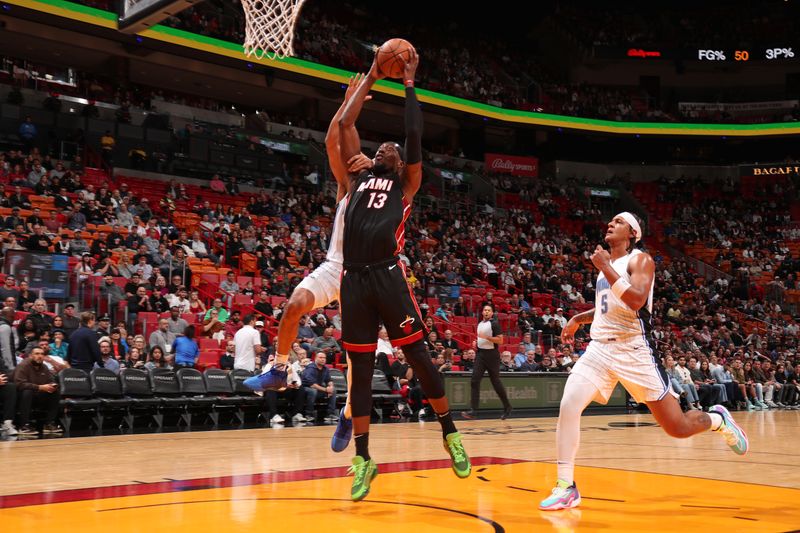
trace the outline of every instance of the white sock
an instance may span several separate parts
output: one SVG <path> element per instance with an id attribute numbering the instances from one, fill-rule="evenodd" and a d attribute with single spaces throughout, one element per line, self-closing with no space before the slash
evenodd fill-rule
<path id="1" fill-rule="evenodd" d="M 718 431 L 722 426 L 723 422 L 723 418 L 719 413 L 712 412 L 707 413 L 711 420 L 711 428 L 710 426 L 711 431 Z"/>
<path id="2" fill-rule="evenodd" d="M 563 481 L 570 485 L 574 484 L 574 462 L 557 461 L 557 473 L 558 479 Z"/>

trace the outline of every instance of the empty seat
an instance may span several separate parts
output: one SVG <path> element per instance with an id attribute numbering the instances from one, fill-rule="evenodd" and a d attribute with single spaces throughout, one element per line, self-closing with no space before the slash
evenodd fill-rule
<path id="1" fill-rule="evenodd" d="M 139 369 L 127 368 L 120 371 L 120 378 L 123 394 L 132 401 L 129 407 L 129 415 L 134 419 L 138 416 L 149 416 L 159 429 L 163 426 L 163 417 L 160 411 L 161 400 L 153 396 L 153 394 L 150 377 L 147 371 Z"/>
<path id="2" fill-rule="evenodd" d="M 73 415 L 77 413 L 88 413 L 95 417 L 101 402 L 97 399 L 91 398 L 92 394 L 90 379 L 88 375 L 83 370 L 71 368 L 66 368 L 60 372 L 58 376 L 61 395 L 60 405 L 62 414 L 61 419 L 62 424 L 66 433 L 69 433 L 72 422 Z"/>
<path id="3" fill-rule="evenodd" d="M 104 420 L 108 416 L 120 416 L 131 430 L 133 426 L 133 418 L 129 413 L 129 406 L 133 403 L 132 399 L 124 397 L 121 383 L 119 378 L 115 373 L 108 369 L 104 368 L 94 368 L 90 374 L 90 378 L 93 394 L 100 402 L 96 417 L 95 422 L 99 429 L 102 429 Z"/>
<path id="4" fill-rule="evenodd" d="M 203 414 L 209 417 L 216 427 L 218 420 L 216 415 L 213 411 L 215 398 L 207 396 L 207 390 L 205 381 L 201 372 L 193 368 L 181 368 L 176 372 L 176 376 L 181 394 L 185 396 L 187 400 L 187 424 L 191 426 L 192 414 Z"/>

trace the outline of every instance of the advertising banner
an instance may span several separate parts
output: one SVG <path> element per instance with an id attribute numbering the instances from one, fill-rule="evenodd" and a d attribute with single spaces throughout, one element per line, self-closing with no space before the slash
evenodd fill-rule
<path id="1" fill-rule="evenodd" d="M 503 154 L 485 153 L 485 165 L 487 171 L 511 174 L 515 176 L 532 177 L 538 177 L 538 159 L 533 157 L 516 156 Z"/>

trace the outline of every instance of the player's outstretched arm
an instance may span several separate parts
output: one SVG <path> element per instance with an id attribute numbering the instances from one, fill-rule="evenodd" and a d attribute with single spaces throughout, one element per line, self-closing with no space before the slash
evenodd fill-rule
<path id="1" fill-rule="evenodd" d="M 348 161 L 361 151 L 360 139 L 355 124 L 366 100 L 369 92 L 376 81 L 384 77 L 377 65 L 377 61 L 373 61 L 372 67 L 366 77 L 363 78 L 356 88 L 355 92 L 345 105 L 342 115 L 338 122 L 339 126 L 340 142 L 340 152 L 342 161 Z"/>
<path id="2" fill-rule="evenodd" d="M 422 151 L 421 142 L 423 127 L 423 118 L 414 88 L 414 80 L 419 61 L 419 56 L 413 47 L 410 51 L 410 57 L 404 68 L 404 81 L 406 98 L 405 107 L 405 128 L 406 132 L 405 149 L 406 160 L 405 165 L 405 178 L 403 182 L 403 191 L 409 203 L 420 188 L 422 176 Z"/>
<path id="3" fill-rule="evenodd" d="M 330 166 L 339 187 L 341 190 L 343 188 L 342 194 L 337 195 L 337 201 L 349 190 L 348 167 L 343 160 L 340 151 L 340 140 L 339 121 L 342 116 L 347 102 L 351 99 L 357 88 L 364 78 L 365 74 L 359 73 L 350 78 L 345 94 L 344 100 L 333 117 L 328 128 L 325 139 L 326 150 Z M 371 96 L 367 95 L 365 101 L 371 99 Z"/>

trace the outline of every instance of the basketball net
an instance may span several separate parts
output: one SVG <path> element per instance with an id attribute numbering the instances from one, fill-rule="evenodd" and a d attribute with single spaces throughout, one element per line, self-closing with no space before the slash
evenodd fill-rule
<path id="1" fill-rule="evenodd" d="M 247 57 L 254 56 L 258 59 L 265 57 L 270 59 L 283 58 L 289 55 L 294 55 L 293 46 L 294 30 L 297 17 L 305 0 L 242 0 L 246 18 L 244 50 Z"/>

